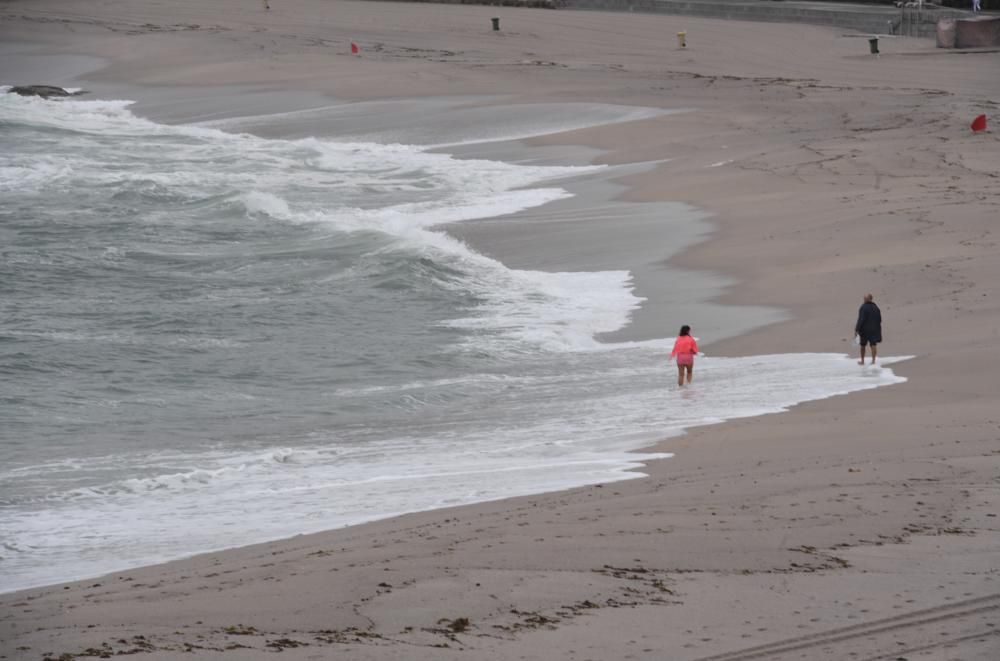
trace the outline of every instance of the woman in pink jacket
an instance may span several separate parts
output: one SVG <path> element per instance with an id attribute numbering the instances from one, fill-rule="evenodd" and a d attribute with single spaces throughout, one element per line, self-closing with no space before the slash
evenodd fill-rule
<path id="1" fill-rule="evenodd" d="M 683 386 L 684 382 L 685 370 L 687 377 L 687 383 L 690 384 L 692 380 L 694 357 L 699 351 L 697 344 L 694 338 L 690 336 L 690 327 L 687 325 L 683 325 L 676 340 L 671 354 L 670 359 L 676 358 L 678 370 L 678 386 Z"/>

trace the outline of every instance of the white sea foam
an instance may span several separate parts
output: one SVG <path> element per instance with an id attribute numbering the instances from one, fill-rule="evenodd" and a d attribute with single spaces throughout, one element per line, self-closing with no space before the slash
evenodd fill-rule
<path id="1" fill-rule="evenodd" d="M 30 167 L 26 166 L 0 166 L 0 191 L 8 191 L 29 189 L 40 190 L 46 185 L 65 176 L 66 172 L 66 167 L 49 159 L 40 159 Z"/>
<path id="2" fill-rule="evenodd" d="M 243 196 L 245 206 L 248 213 L 253 214 L 265 214 L 277 219 L 288 219 L 292 217 L 292 213 L 288 204 L 285 200 L 272 193 L 253 191 Z"/>
<path id="3" fill-rule="evenodd" d="M 456 438 L 442 432 L 433 437 L 400 436 L 362 445 L 343 445 L 318 437 L 316 445 L 245 452 L 161 453 L 144 457 L 146 475 L 53 496 L 42 507 L 6 512 L 2 518 L 8 544 L 19 551 L 4 554 L 4 590 L 94 575 L 190 554 L 351 524 L 407 512 L 639 477 L 641 461 L 669 455 L 632 453 L 651 442 L 690 427 L 780 411 L 798 403 L 905 381 L 888 367 L 902 358 L 886 358 L 878 368 L 859 368 L 850 357 L 832 354 L 789 354 L 740 358 L 706 358 L 699 361 L 696 385 L 680 391 L 670 385 L 674 374 L 660 352 L 640 348 L 623 350 L 634 362 L 631 368 L 610 360 L 613 369 L 581 373 L 571 369 L 531 384 L 540 398 L 571 391 L 579 398 L 512 406 L 505 426 L 485 428 L 472 424 Z M 466 378 L 466 389 L 483 388 L 491 400 L 528 385 L 508 377 Z M 36 467 L 41 471 L 71 471 L 86 468 L 87 461 L 110 465 L 112 457 Z M 433 382 L 394 385 L 396 391 L 433 389 Z M 620 395 L 599 387 L 605 380 L 623 389 Z M 339 397 L 364 396 L 368 392 L 339 393 Z M 539 416 L 537 407 L 553 409 Z"/>
<path id="4" fill-rule="evenodd" d="M 148 141 L 157 158 L 130 168 L 109 167 L 82 149 L 70 159 L 49 159 L 36 177 L 35 167 L 8 166 L 11 186 L 43 185 L 87 188 L 134 183 L 146 195 L 153 193 L 146 185 L 161 186 L 160 195 L 173 191 L 193 199 L 234 192 L 249 216 L 296 224 L 322 224 L 342 232 L 380 232 L 393 237 L 412 252 L 455 263 L 472 273 L 461 285 L 485 301 L 465 319 L 452 322 L 453 327 L 493 332 L 481 338 L 491 351 L 518 350 L 518 341 L 542 348 L 570 350 L 601 348 L 592 335 L 621 328 L 641 300 L 631 295 L 631 277 L 625 272 L 555 273 L 517 271 L 469 250 L 464 244 L 430 228 L 447 223 L 511 214 L 569 196 L 563 188 L 537 187 L 540 183 L 597 171 L 602 167 L 517 166 L 495 161 L 457 159 L 412 145 L 322 141 L 317 139 L 269 140 L 246 134 L 233 134 L 205 126 L 165 126 L 131 115 L 129 101 L 65 100 L 54 101 L 17 97 L 0 106 L 4 119 L 77 133 L 127 137 L 136 142 Z M 431 187 L 438 192 L 429 200 L 364 207 L 331 205 L 339 188 L 355 198 L 365 187 L 390 192 Z M 316 189 L 313 196 L 290 200 L 284 192 L 288 187 Z M 650 116 L 647 109 L 635 109 L 615 116 L 623 121 Z M 148 222 L 179 223 L 175 213 L 149 217 Z M 204 166 L 196 169 L 187 165 L 194 161 Z"/>
<path id="5" fill-rule="evenodd" d="M 644 300 L 631 294 L 631 275 L 624 271 L 562 273 L 558 272 L 516 271 L 505 274 L 504 287 L 498 291 L 496 275 L 484 270 L 482 278 L 475 281 L 485 302 L 466 317 L 448 322 L 450 327 L 494 332 L 493 334 L 476 336 L 475 343 L 494 351 L 515 350 L 518 345 L 536 346 L 547 351 L 571 351 L 608 350 L 615 347 L 596 341 L 595 335 L 619 329 L 627 323 L 631 313 Z"/>

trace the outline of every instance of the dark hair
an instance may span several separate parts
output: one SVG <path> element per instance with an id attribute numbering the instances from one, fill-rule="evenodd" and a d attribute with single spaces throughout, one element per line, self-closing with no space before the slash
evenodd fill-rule
<path id="1" fill-rule="evenodd" d="M 689 335 L 690 331 L 690 326 L 688 325 L 683 325 L 680 330 L 679 335 L 681 336 L 685 336 Z"/>

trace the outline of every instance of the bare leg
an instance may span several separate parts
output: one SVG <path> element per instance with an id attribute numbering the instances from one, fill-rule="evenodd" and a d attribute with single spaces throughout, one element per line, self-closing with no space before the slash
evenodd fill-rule
<path id="1" fill-rule="evenodd" d="M 693 365 L 688 365 L 687 367 L 686 365 L 687 378 L 687 382 L 689 385 L 692 381 L 693 375 Z"/>
<path id="2" fill-rule="evenodd" d="M 678 365 L 678 386 L 683 388 L 684 382 L 684 373 L 685 367 L 681 365 Z"/>
<path id="3" fill-rule="evenodd" d="M 877 355 L 877 345 L 873 344 L 871 346 L 871 364 L 875 364 Z"/>
<path id="4" fill-rule="evenodd" d="M 866 352 L 866 345 L 862 344 L 860 347 L 860 359 L 858 363 L 859 365 L 863 365 L 865 360 Z"/>

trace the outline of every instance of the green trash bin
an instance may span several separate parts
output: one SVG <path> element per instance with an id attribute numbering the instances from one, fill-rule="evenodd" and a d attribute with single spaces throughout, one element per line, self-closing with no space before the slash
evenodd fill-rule
<path id="1" fill-rule="evenodd" d="M 879 55 L 878 36 L 869 38 L 870 53 L 874 55 Z"/>

